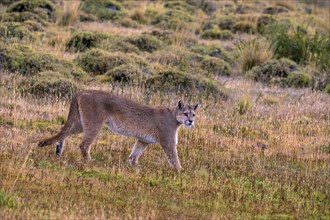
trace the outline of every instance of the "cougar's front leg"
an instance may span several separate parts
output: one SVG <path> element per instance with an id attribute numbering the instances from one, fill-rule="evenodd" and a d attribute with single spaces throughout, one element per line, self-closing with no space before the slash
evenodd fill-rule
<path id="1" fill-rule="evenodd" d="M 136 165 L 138 164 L 138 160 L 140 156 L 141 156 L 148 144 L 140 141 L 138 139 L 134 145 L 130 155 L 129 158 L 129 163 L 132 165 Z"/>
<path id="2" fill-rule="evenodd" d="M 178 157 L 177 148 L 175 141 L 168 143 L 162 143 L 161 145 L 165 152 L 167 156 L 169 164 L 179 172 L 182 168 Z"/>

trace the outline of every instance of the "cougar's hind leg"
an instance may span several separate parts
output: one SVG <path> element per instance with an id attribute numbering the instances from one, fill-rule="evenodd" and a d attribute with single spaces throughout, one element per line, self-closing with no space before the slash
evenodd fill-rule
<path id="1" fill-rule="evenodd" d="M 130 165 L 137 165 L 138 163 L 138 161 L 140 157 L 146 148 L 148 144 L 140 141 L 138 139 L 134 145 L 129 157 L 129 161 Z"/>
<path id="2" fill-rule="evenodd" d="M 102 126 L 102 122 L 99 122 L 96 126 L 95 123 L 93 127 L 86 127 L 84 130 L 84 135 L 83 140 L 80 145 L 80 148 L 84 159 L 88 160 L 87 161 L 91 160 L 90 152 L 91 146 L 96 138 Z"/>
<path id="3" fill-rule="evenodd" d="M 78 134 L 82 132 L 83 130 L 81 125 L 79 121 L 75 122 L 69 131 L 67 135 L 67 136 L 64 137 L 56 143 L 56 154 L 59 156 L 61 156 L 63 152 L 64 148 L 65 138 L 70 135 L 74 134 Z"/>

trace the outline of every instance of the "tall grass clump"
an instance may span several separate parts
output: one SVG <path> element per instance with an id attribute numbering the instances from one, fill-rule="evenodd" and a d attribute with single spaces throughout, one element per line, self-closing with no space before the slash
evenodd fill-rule
<path id="1" fill-rule="evenodd" d="M 76 22 L 78 19 L 80 2 L 78 1 L 65 1 L 65 6 L 62 12 L 60 13 L 58 23 L 59 26 L 69 26 Z"/>
<path id="2" fill-rule="evenodd" d="M 259 39 L 247 42 L 239 42 L 236 47 L 236 53 L 238 66 L 239 66 L 242 72 L 245 72 L 250 70 L 255 66 L 256 66 L 260 65 L 273 58 L 273 47 L 270 41 L 264 40 L 257 40 Z"/>

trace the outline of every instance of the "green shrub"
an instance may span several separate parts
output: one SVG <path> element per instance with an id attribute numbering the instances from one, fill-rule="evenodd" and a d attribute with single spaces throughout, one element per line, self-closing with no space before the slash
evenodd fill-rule
<path id="1" fill-rule="evenodd" d="M 139 66 L 128 63 L 129 64 L 123 64 L 110 70 L 105 73 L 105 75 L 100 78 L 102 82 L 114 82 L 119 83 L 123 85 L 130 84 L 137 84 L 143 82 L 150 73 L 144 73 Z"/>
<path id="2" fill-rule="evenodd" d="M 229 63 L 233 63 L 232 59 L 229 56 L 223 48 L 218 44 L 211 44 L 207 45 L 203 44 L 199 44 L 192 47 L 191 46 L 191 51 L 198 54 L 205 56 L 205 55 L 219 58 Z"/>
<path id="3" fill-rule="evenodd" d="M 142 71 L 147 73 L 151 71 L 151 68 L 147 62 L 143 58 L 133 54 L 127 54 L 117 52 L 115 53 L 111 53 L 98 49 L 92 49 L 80 54 L 75 60 L 76 63 L 87 72 L 94 74 L 104 74 L 108 71 L 116 67 L 129 63 L 133 65 L 137 65 Z"/>
<path id="4" fill-rule="evenodd" d="M 264 14 L 270 14 L 272 15 L 282 13 L 286 13 L 290 11 L 286 8 L 281 6 L 268 6 L 270 7 L 266 7 L 263 11 Z"/>
<path id="5" fill-rule="evenodd" d="M 86 77 L 86 73 L 75 65 L 70 62 L 63 60 L 61 60 L 49 54 L 40 53 L 29 51 L 22 51 L 17 49 L 7 48 L 0 51 L 0 63 L 3 67 L 11 72 L 17 72 L 25 76 L 32 76 L 44 71 L 54 71 L 59 72 L 65 76 L 65 77 L 70 78 L 74 77 L 78 79 L 83 79 Z"/>
<path id="6" fill-rule="evenodd" d="M 102 33 L 92 32 L 81 32 L 74 34 L 66 43 L 66 51 L 75 52 L 82 52 L 86 50 L 97 46 L 101 41 L 107 37 L 106 35 Z"/>
<path id="7" fill-rule="evenodd" d="M 9 38 L 17 38 L 21 40 L 24 39 L 31 39 L 33 35 L 32 34 L 29 29 L 22 24 L 14 22 L 4 22 L 0 27 L 0 38 L 1 38 L 5 40 Z"/>
<path id="8" fill-rule="evenodd" d="M 258 17 L 257 22 L 257 31 L 260 33 L 264 33 L 266 26 L 271 24 L 275 22 L 274 18 L 270 16 L 266 15 L 262 15 Z"/>
<path id="9" fill-rule="evenodd" d="M 313 79 L 311 75 L 298 71 L 293 71 L 288 74 L 288 76 L 284 82 L 284 84 L 285 86 L 301 88 L 304 87 L 310 87 L 312 84 Z"/>
<path id="10" fill-rule="evenodd" d="M 267 83 L 271 83 L 280 84 L 289 76 L 289 73 L 299 70 L 297 64 L 293 61 L 283 58 L 282 59 L 276 60 L 277 59 L 270 60 L 259 66 L 254 67 L 249 73 L 249 75 L 251 75 L 255 81 L 259 81 Z"/>
<path id="11" fill-rule="evenodd" d="M 116 1 L 112 0 L 83 0 L 81 4 L 81 9 L 83 12 L 97 16 L 100 20 L 115 20 L 119 19 L 121 15 L 121 11 L 122 7 L 120 3 Z"/>
<path id="12" fill-rule="evenodd" d="M 37 16 L 43 20 L 51 22 L 55 22 L 56 20 L 56 6 L 51 2 L 47 0 L 22 0 L 12 4 L 7 8 L 6 12 L 9 13 L 18 13 L 29 12 Z"/>
<path id="13" fill-rule="evenodd" d="M 232 27 L 232 31 L 235 33 L 248 33 L 252 34 L 255 33 L 255 26 L 250 22 L 244 21 L 240 21 L 242 22 L 238 22 Z"/>
<path id="14" fill-rule="evenodd" d="M 202 69 L 207 71 L 208 74 L 219 76 L 230 76 L 231 74 L 231 69 L 228 63 L 218 58 L 206 56 L 202 61 L 201 63 L 201 67 Z"/>
<path id="15" fill-rule="evenodd" d="M 329 83 L 325 86 L 324 91 L 325 92 L 329 94 L 330 94 L 330 83 Z"/>
<path id="16" fill-rule="evenodd" d="M 168 1 L 164 3 L 164 7 L 167 8 L 175 10 L 184 11 L 189 13 L 193 13 L 195 11 L 195 7 L 192 6 L 183 1 Z"/>
<path id="17" fill-rule="evenodd" d="M 321 71 L 326 71 L 330 70 L 330 37 L 325 35 L 320 35 L 317 33 L 313 35 L 308 35 L 304 30 L 304 28 L 298 27 L 294 28 L 290 23 L 277 22 L 273 24 L 268 26 L 266 32 L 267 37 L 272 41 L 275 46 L 275 54 L 279 57 L 285 57 L 291 59 L 296 62 L 303 64 L 307 62 L 314 62 L 317 64 Z"/>
<path id="18" fill-rule="evenodd" d="M 172 42 L 172 40 L 173 32 L 169 31 L 154 30 L 149 34 L 153 36 L 154 36 L 163 42 L 167 44 L 171 44 Z"/>
<path id="19" fill-rule="evenodd" d="M 151 22 L 152 25 L 156 25 L 162 28 L 169 29 L 174 29 L 174 30 L 179 27 L 178 26 L 184 22 L 191 22 L 192 20 L 192 18 L 190 14 L 186 12 L 178 10 L 168 10 L 163 13 L 154 17 Z"/>
<path id="20" fill-rule="evenodd" d="M 154 36 L 147 34 L 142 34 L 142 35 L 134 37 L 129 38 L 128 41 L 130 43 L 134 45 L 142 51 L 152 52 L 158 50 L 162 48 L 163 46 L 162 42 L 157 38 Z"/>
<path id="21" fill-rule="evenodd" d="M 204 39 L 215 39 L 228 40 L 232 40 L 234 37 L 233 33 L 231 31 L 227 30 L 222 31 L 212 28 L 214 29 L 209 29 L 202 32 L 201 37 Z"/>
<path id="22" fill-rule="evenodd" d="M 242 96 L 236 105 L 236 108 L 238 112 L 238 113 L 242 115 L 247 113 L 250 109 L 251 111 L 252 105 L 252 101 L 250 97 L 248 96 L 243 96 L 243 98 Z"/>
<path id="23" fill-rule="evenodd" d="M 226 91 L 222 88 L 215 84 L 215 82 L 208 79 L 205 79 L 201 77 L 197 77 L 189 75 L 179 71 L 167 70 L 168 71 L 161 72 L 155 76 L 150 78 L 146 81 L 146 85 L 147 89 L 153 91 L 157 91 L 165 93 L 175 93 L 184 95 L 191 98 L 202 96 L 218 98 L 228 98 Z"/>
<path id="24" fill-rule="evenodd" d="M 2 20 L 5 22 L 20 22 L 33 21 L 38 23 L 42 25 L 43 26 L 47 26 L 48 22 L 38 16 L 38 15 L 28 11 L 26 12 L 18 12 L 4 13 L 2 17 Z"/>
<path id="25" fill-rule="evenodd" d="M 140 10 L 135 10 L 130 16 L 130 18 L 134 21 L 138 22 L 140 24 L 146 24 L 148 23 L 148 19 L 146 15 Z"/>
<path id="26" fill-rule="evenodd" d="M 118 24 L 123 27 L 130 28 L 139 28 L 140 26 L 140 24 L 136 21 L 135 21 L 130 18 L 127 17 L 123 18 L 117 21 Z"/>
<path id="27" fill-rule="evenodd" d="M 48 71 L 44 71 L 46 72 L 41 72 L 34 76 L 30 78 L 20 84 L 20 88 L 23 93 L 27 92 L 35 96 L 40 97 L 46 97 L 55 96 L 61 98 L 68 98 L 72 97 L 77 90 L 77 86 L 72 80 L 68 79 L 58 72 Z"/>
<path id="28" fill-rule="evenodd" d="M 237 18 L 236 18 L 232 16 L 223 16 L 218 19 L 219 20 L 218 23 L 219 27 L 223 30 L 233 30 L 233 28 L 236 24 L 238 22 Z"/>

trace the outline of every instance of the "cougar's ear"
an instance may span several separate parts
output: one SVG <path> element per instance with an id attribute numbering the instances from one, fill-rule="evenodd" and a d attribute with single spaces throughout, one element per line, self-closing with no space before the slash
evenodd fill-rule
<path id="1" fill-rule="evenodd" d="M 196 104 L 193 106 L 194 110 L 198 110 L 197 109 L 199 106 L 199 104 Z"/>
<path id="2" fill-rule="evenodd" d="M 184 103 L 180 100 L 178 103 L 178 109 L 181 110 L 183 109 L 184 105 Z"/>

